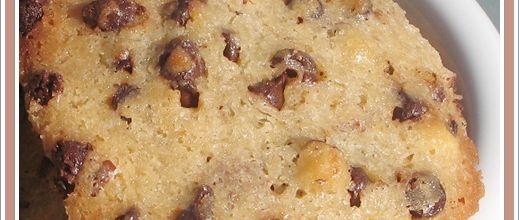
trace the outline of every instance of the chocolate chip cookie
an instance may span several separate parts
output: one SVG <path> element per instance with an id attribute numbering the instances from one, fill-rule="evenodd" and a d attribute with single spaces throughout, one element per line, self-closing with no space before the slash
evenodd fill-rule
<path id="1" fill-rule="evenodd" d="M 475 146 L 468 136 L 458 94 L 455 88 L 456 75 L 444 67 L 438 53 L 407 20 L 404 11 L 392 0 L 59 0 L 25 0 L 20 3 L 20 78 L 26 93 L 25 98 L 29 119 L 41 138 L 45 152 L 59 170 L 56 182 L 65 197 L 66 211 L 70 219 L 409 219 L 413 218 L 466 219 L 478 210 L 478 201 L 484 194 Z"/>

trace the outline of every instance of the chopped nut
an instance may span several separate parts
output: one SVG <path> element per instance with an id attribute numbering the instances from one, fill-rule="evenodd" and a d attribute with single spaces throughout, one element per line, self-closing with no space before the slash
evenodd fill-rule
<path id="1" fill-rule="evenodd" d="M 297 179 L 303 188 L 315 192 L 320 192 L 335 193 L 344 190 L 345 186 L 349 185 L 348 170 L 348 166 L 341 151 L 334 147 L 319 141 L 310 141 L 299 154 L 300 156 L 297 162 L 297 170 L 296 175 Z"/>

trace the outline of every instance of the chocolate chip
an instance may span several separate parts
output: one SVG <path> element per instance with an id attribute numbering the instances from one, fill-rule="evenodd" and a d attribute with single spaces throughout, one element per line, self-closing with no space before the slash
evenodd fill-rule
<path id="1" fill-rule="evenodd" d="M 122 52 L 117 56 L 115 61 L 114 64 L 116 71 L 123 70 L 131 74 L 133 73 L 133 61 L 129 51 L 126 50 Z"/>
<path id="2" fill-rule="evenodd" d="M 189 40 L 182 37 L 178 37 L 171 41 L 159 59 L 160 71 L 161 76 L 171 81 L 172 88 L 180 90 L 180 102 L 182 107 L 189 108 L 194 108 L 198 107 L 199 93 L 196 86 L 195 81 L 198 77 L 207 75 L 207 72 L 205 62 L 199 53 L 197 46 Z"/>
<path id="3" fill-rule="evenodd" d="M 119 103 L 123 102 L 126 98 L 130 96 L 138 93 L 140 89 L 136 86 L 125 84 L 120 84 L 118 88 L 114 95 L 112 97 L 111 102 L 111 106 L 113 110 L 117 110 Z"/>
<path id="4" fill-rule="evenodd" d="M 315 63 L 309 55 L 301 51 L 293 49 L 281 49 L 271 58 L 271 67 L 280 69 L 281 73 L 280 75 L 270 80 L 265 80 L 248 87 L 249 91 L 264 97 L 268 103 L 280 111 L 284 103 L 284 89 L 288 82 L 288 78 L 295 78 L 301 76 L 303 83 L 314 84 L 317 80 L 317 68 Z"/>
<path id="5" fill-rule="evenodd" d="M 82 142 L 74 141 L 69 141 L 61 140 L 57 142 L 57 143 L 52 155 L 52 158 L 55 164 L 59 169 L 60 176 L 69 184 L 74 184 L 76 177 L 79 173 L 83 165 L 83 162 L 92 148 L 91 144 Z"/>
<path id="6" fill-rule="evenodd" d="M 400 96 L 403 100 L 403 107 L 398 106 L 394 108 L 393 113 L 392 120 L 396 120 L 397 119 L 401 122 L 408 120 L 415 121 L 421 120 L 421 116 L 427 112 L 427 107 L 421 103 L 413 100 L 404 92 L 400 90 L 399 94 Z"/>
<path id="7" fill-rule="evenodd" d="M 212 210 L 214 198 L 214 194 L 211 188 L 207 185 L 203 185 L 199 187 L 195 198 L 192 204 L 186 209 L 182 211 L 176 219 L 179 220 L 210 220 L 214 219 Z"/>
<path id="8" fill-rule="evenodd" d="M 281 75 L 270 80 L 265 80 L 250 86 L 248 86 L 248 90 L 265 98 L 268 103 L 279 110 L 283 107 L 284 101 L 284 90 L 287 83 L 287 73 L 280 74 Z"/>
<path id="9" fill-rule="evenodd" d="M 189 5 L 192 0 L 178 0 L 177 3 L 177 7 L 173 12 L 171 16 L 171 18 L 177 21 L 179 25 L 184 26 L 186 25 L 187 21 L 191 19 L 189 9 Z"/>
<path id="10" fill-rule="evenodd" d="M 351 167 L 350 172 L 353 185 L 352 185 L 348 191 L 350 195 L 350 206 L 353 207 L 353 206 L 360 207 L 361 203 L 360 196 L 361 191 L 364 190 L 369 182 L 369 179 L 367 175 L 362 168 L 358 167 Z"/>
<path id="11" fill-rule="evenodd" d="M 413 174 L 406 187 L 405 196 L 408 203 L 408 207 L 410 212 L 412 216 L 417 218 L 424 217 L 432 217 L 442 211 L 445 205 L 446 201 L 446 194 L 443 187 L 438 178 L 431 174 L 423 172 L 418 172 Z"/>
<path id="12" fill-rule="evenodd" d="M 134 207 L 133 207 L 129 209 L 125 212 L 125 213 L 115 218 L 117 219 L 114 220 L 138 220 L 140 216 L 140 213 L 138 209 Z"/>
<path id="13" fill-rule="evenodd" d="M 449 125 L 449 129 L 452 134 L 456 136 L 457 134 L 458 129 L 458 125 L 456 121 L 454 120 L 450 120 Z"/>
<path id="14" fill-rule="evenodd" d="M 178 0 L 177 2 L 177 6 L 176 8 L 171 15 L 171 18 L 177 21 L 178 24 L 184 27 L 191 18 L 190 11 L 192 6 L 191 5 L 195 0 Z M 197 0 L 205 3 L 207 1 L 205 0 Z"/>
<path id="15" fill-rule="evenodd" d="M 304 22 L 304 19 L 301 17 L 297 17 L 297 24 L 300 24 Z"/>
<path id="16" fill-rule="evenodd" d="M 389 75 L 393 75 L 394 71 L 394 68 L 390 62 L 391 61 L 387 61 L 387 66 L 384 70 L 385 73 Z"/>
<path id="17" fill-rule="evenodd" d="M 82 13 L 83 21 L 92 28 L 98 27 L 105 32 L 118 32 L 124 27 L 130 27 L 141 23 L 147 19 L 146 8 L 132 0 L 96 0 L 82 8 Z"/>
<path id="18" fill-rule="evenodd" d="M 94 180 L 93 189 L 91 195 L 92 197 L 96 197 L 100 190 L 109 182 L 113 175 L 116 168 L 116 167 L 110 160 L 106 160 L 104 161 L 103 161 L 101 166 L 96 173 Z"/>
<path id="19" fill-rule="evenodd" d="M 19 29 L 22 34 L 22 36 L 26 36 L 34 27 L 37 22 L 41 21 L 42 18 L 44 14 L 43 10 L 42 5 L 41 3 L 35 0 L 22 0 L 21 2 L 20 0 L 19 11 L 19 19 L 20 25 Z"/>
<path id="20" fill-rule="evenodd" d="M 293 74 L 302 75 L 302 82 L 312 84 L 317 81 L 317 75 L 318 71 L 315 63 L 311 56 L 305 52 L 293 49 L 284 49 L 277 51 L 271 60 L 271 68 L 279 68 L 286 72 Z"/>
<path id="21" fill-rule="evenodd" d="M 41 105 L 47 105 L 50 100 L 63 92 L 63 79 L 60 74 L 47 71 L 42 71 L 32 75 L 28 83 L 27 88 L 29 95 Z"/>
<path id="22" fill-rule="evenodd" d="M 241 48 L 238 40 L 232 33 L 228 31 L 224 31 L 222 34 L 225 40 L 226 45 L 224 49 L 223 54 L 227 59 L 233 62 L 237 63 L 239 59 L 240 53 Z"/>

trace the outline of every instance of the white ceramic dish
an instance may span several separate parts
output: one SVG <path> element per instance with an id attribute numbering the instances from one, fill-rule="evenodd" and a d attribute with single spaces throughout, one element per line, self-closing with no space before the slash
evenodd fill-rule
<path id="1" fill-rule="evenodd" d="M 500 108 L 500 56 L 500 44 L 499 34 L 485 13 L 475 0 L 396 0 L 407 12 L 407 16 L 411 23 L 420 28 L 423 36 L 428 39 L 435 48 L 440 52 L 444 65 L 458 74 L 459 82 L 459 91 L 464 97 L 464 114 L 468 121 L 469 135 L 475 142 L 479 151 L 480 159 L 480 166 L 485 187 L 485 195 L 480 202 L 479 211 L 472 219 L 480 220 L 487 219 L 503 219 L 503 205 L 501 159 L 502 146 L 500 142 L 500 116 L 503 112 Z"/>

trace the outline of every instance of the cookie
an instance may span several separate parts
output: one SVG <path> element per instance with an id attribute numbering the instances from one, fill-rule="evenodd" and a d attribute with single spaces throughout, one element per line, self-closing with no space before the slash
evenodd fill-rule
<path id="1" fill-rule="evenodd" d="M 65 205 L 69 219 L 409 219 L 413 218 L 466 219 L 478 210 L 478 202 L 484 191 L 479 170 L 477 150 L 467 134 L 467 124 L 462 115 L 461 100 L 455 89 L 456 75 L 443 66 L 439 54 L 405 18 L 405 13 L 395 2 L 388 0 L 128 0 L 51 0 L 43 2 L 32 0 L 21 5 L 21 81 L 26 91 L 25 99 L 30 122 L 42 140 L 45 152 L 58 169 L 58 186 L 66 196 Z"/>

